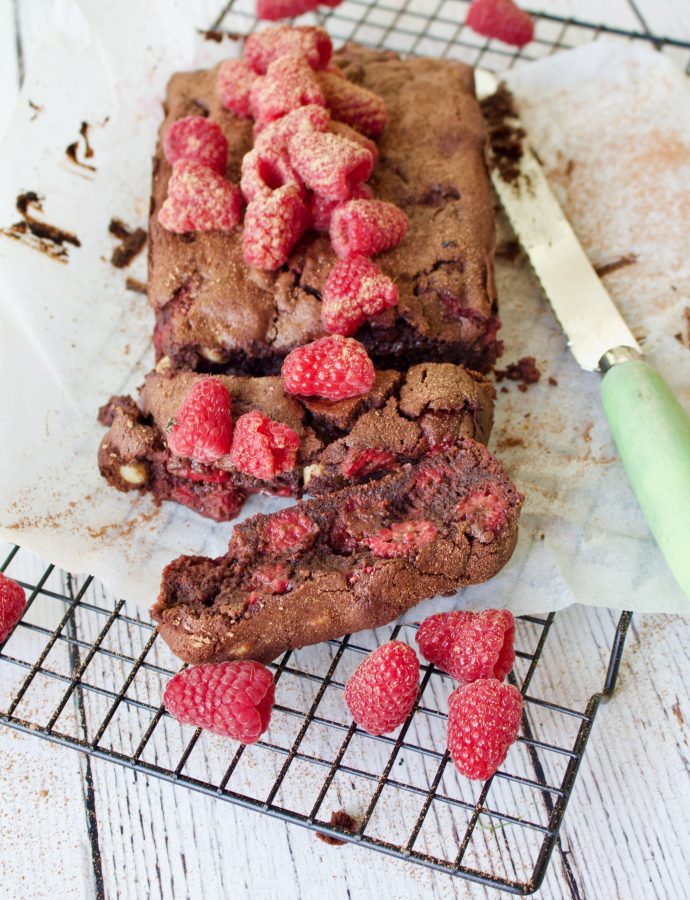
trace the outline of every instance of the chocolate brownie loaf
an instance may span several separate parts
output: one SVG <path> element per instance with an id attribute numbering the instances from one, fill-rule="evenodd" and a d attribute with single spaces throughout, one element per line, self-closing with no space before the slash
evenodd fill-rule
<path id="1" fill-rule="evenodd" d="M 377 198 L 395 203 L 409 216 L 408 234 L 398 246 L 376 258 L 381 270 L 395 280 L 401 298 L 398 306 L 370 319 L 356 334 L 378 366 L 403 369 L 418 361 L 457 361 L 485 373 L 493 363 L 498 350 L 495 293 L 493 279 L 494 229 L 493 205 L 485 162 L 485 132 L 470 68 L 457 61 L 420 58 L 400 59 L 395 53 L 348 45 L 333 56 L 347 78 L 381 95 L 388 109 L 388 125 L 378 140 L 379 158 L 370 181 Z M 273 273 L 249 268 L 242 259 L 242 231 L 176 234 L 165 230 L 157 220 L 172 170 L 159 143 L 154 160 L 149 242 L 149 299 L 156 313 L 155 344 L 159 357 L 168 356 L 174 368 L 188 367 L 200 371 L 266 375 L 279 372 L 282 359 L 292 349 L 322 335 L 321 289 L 336 260 L 328 237 L 309 230 L 295 248 L 287 264 Z M 216 92 L 217 69 L 174 75 L 169 84 L 161 137 L 175 120 L 191 114 L 208 116 L 221 127 L 229 143 L 227 175 L 237 183 L 243 155 L 252 148 L 252 123 L 223 109 Z"/>
<path id="2" fill-rule="evenodd" d="M 160 593 L 152 612 L 161 634 L 176 655 L 191 664 L 241 658 L 270 661 L 285 651 L 388 623 L 423 599 L 452 592 L 463 586 L 482 582 L 493 576 L 510 558 L 517 539 L 517 522 L 522 498 L 501 467 L 482 444 L 463 438 L 457 445 L 361 486 L 351 486 L 267 516 L 258 514 L 235 527 L 226 555 L 216 559 L 183 555 L 164 570 Z"/>
<path id="3" fill-rule="evenodd" d="M 486 378 L 456 365 L 431 363 L 415 366 L 403 374 L 389 369 L 378 373 L 372 390 L 365 396 L 334 402 L 316 399 L 298 399 L 284 395 L 280 377 L 216 376 L 231 393 L 233 418 L 255 410 L 290 427 L 300 439 L 294 467 L 266 481 L 236 470 L 227 455 L 207 466 L 176 456 L 168 446 L 168 429 L 192 385 L 210 376 L 168 369 L 147 374 L 137 405 L 130 397 L 115 397 L 101 410 L 100 421 L 110 427 L 99 448 L 99 467 L 106 480 L 119 490 L 151 491 L 156 501 L 171 500 L 190 506 L 201 514 L 222 522 L 236 516 L 248 494 L 261 491 L 281 495 L 321 494 L 380 475 L 401 464 L 419 459 L 429 451 L 464 436 L 488 441 L 493 415 L 493 388 Z"/>

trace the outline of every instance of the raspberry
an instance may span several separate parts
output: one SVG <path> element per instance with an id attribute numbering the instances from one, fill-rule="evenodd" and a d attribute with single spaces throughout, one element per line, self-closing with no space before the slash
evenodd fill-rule
<path id="1" fill-rule="evenodd" d="M 248 660 L 238 660 L 231 662 L 212 663 L 189 667 L 176 674 L 168 683 L 164 692 L 163 703 L 168 712 L 181 723 L 205 729 L 219 735 L 230 737 L 244 744 L 255 743 L 268 728 L 275 697 L 275 684 L 271 672 L 259 662 Z"/>
<path id="2" fill-rule="evenodd" d="M 491 777 L 506 758 L 509 747 L 515 742 L 521 718 L 522 696 L 516 687 L 491 679 L 482 679 L 458 688 L 450 695 L 448 719 L 448 747 L 452 760 L 460 773 L 471 779 L 485 780 Z"/>
<path id="3" fill-rule="evenodd" d="M 26 598 L 24 588 L 0 572 L 0 645 L 6 640 L 12 630 L 20 620 L 26 606 Z"/>
<path id="4" fill-rule="evenodd" d="M 377 265 L 364 256 L 354 256 L 347 259 L 339 260 L 333 268 L 324 285 L 322 295 L 322 321 L 326 332 L 348 336 L 354 334 L 369 316 L 374 316 L 399 303 L 398 289 L 392 280 L 381 272 Z"/>
<path id="5" fill-rule="evenodd" d="M 428 617 L 420 626 L 416 638 L 422 656 L 462 684 L 470 683 L 479 679 L 494 678 L 501 682 L 511 669 L 515 660 L 514 645 L 515 623 L 512 614 L 507 610 L 490 609 L 478 613 L 464 610 L 438 614 Z"/>
<path id="6" fill-rule="evenodd" d="M 267 196 L 258 196 L 247 205 L 244 223 L 243 244 L 243 258 L 248 265 L 267 270 L 274 270 L 285 263 L 292 248 L 307 226 L 308 216 L 307 210 L 298 187 L 288 184 L 275 190 Z"/>
<path id="7" fill-rule="evenodd" d="M 225 470 L 206 467 L 198 463 L 194 463 L 190 466 L 185 464 L 181 459 L 175 456 L 171 456 L 166 462 L 166 469 L 172 474 L 180 478 L 195 482 L 221 484 L 227 482 L 230 477 L 229 473 Z"/>
<path id="8" fill-rule="evenodd" d="M 456 515 L 462 522 L 467 522 L 470 534 L 482 543 L 490 543 L 504 528 L 506 521 L 506 511 L 508 503 L 508 498 L 503 489 L 494 485 L 476 490 L 460 501 L 456 509 Z"/>
<path id="9" fill-rule="evenodd" d="M 173 170 L 168 186 L 168 195 L 158 214 L 159 223 L 167 230 L 177 233 L 209 231 L 229 231 L 237 225 L 240 219 L 242 204 L 241 192 L 237 186 L 208 167 L 189 160 L 180 160 L 173 165 Z"/>
<path id="10" fill-rule="evenodd" d="M 393 558 L 408 555 L 415 552 L 431 542 L 437 537 L 438 529 L 433 522 L 426 520 L 411 520 L 394 524 L 388 528 L 384 528 L 376 534 L 363 539 L 374 555 L 383 558 Z"/>
<path id="11" fill-rule="evenodd" d="M 225 60 L 219 67 L 217 78 L 216 87 L 221 104 L 236 115 L 242 118 L 251 118 L 250 99 L 251 88 L 257 79 L 256 73 L 241 59 Z"/>
<path id="12" fill-rule="evenodd" d="M 309 207 L 311 227 L 320 232 L 329 232 L 332 214 L 342 201 L 326 198 L 316 193 L 311 195 L 309 202 Z M 373 192 L 369 185 L 360 182 L 353 187 L 351 197 L 359 199 L 372 198 Z"/>
<path id="13" fill-rule="evenodd" d="M 395 457 L 388 451 L 369 448 L 362 451 L 352 448 L 346 455 L 340 466 L 342 474 L 346 477 L 362 477 L 370 475 L 374 472 L 389 469 L 395 462 Z"/>
<path id="14" fill-rule="evenodd" d="M 268 563 L 255 569 L 251 576 L 251 584 L 252 588 L 261 594 L 284 594 L 290 589 L 289 573 L 287 567 L 282 563 L 277 563 Z"/>
<path id="15" fill-rule="evenodd" d="M 317 76 L 327 107 L 331 112 L 333 118 L 344 123 L 369 136 L 376 136 L 384 129 L 387 122 L 387 114 L 384 101 L 380 96 L 332 72 L 320 72 Z"/>
<path id="16" fill-rule="evenodd" d="M 304 57 L 292 55 L 280 57 L 271 63 L 266 74 L 257 78 L 251 89 L 250 98 L 250 108 L 259 128 L 302 106 L 313 104 L 324 106 L 324 98 L 313 71 Z"/>
<path id="17" fill-rule="evenodd" d="M 213 169 L 223 176 L 227 165 L 228 143 L 220 127 L 215 123 L 201 116 L 187 116 L 172 123 L 166 132 L 163 142 L 163 147 L 166 158 L 171 164 L 183 159 L 192 161 Z"/>
<path id="18" fill-rule="evenodd" d="M 315 104 L 310 104 L 298 108 L 278 119 L 267 124 L 261 129 L 255 128 L 254 148 L 260 151 L 270 148 L 275 148 L 287 151 L 287 141 L 296 134 L 308 131 L 327 131 L 330 119 L 328 111 L 322 106 Z"/>
<path id="19" fill-rule="evenodd" d="M 267 517 L 263 527 L 263 536 L 266 547 L 270 553 L 279 554 L 288 553 L 292 555 L 309 548 L 314 541 L 318 533 L 318 527 L 307 515 L 297 508 L 293 507 Z"/>
<path id="20" fill-rule="evenodd" d="M 297 454 L 300 444 L 299 436 L 287 425 L 272 420 L 258 411 L 253 411 L 240 416 L 235 422 L 233 439 L 229 457 L 231 464 L 239 471 L 259 479 L 270 480 L 283 472 L 291 470 L 295 467 Z"/>
<path id="21" fill-rule="evenodd" d="M 193 459 L 202 463 L 212 463 L 228 453 L 230 449 L 232 440 L 231 398 L 226 386 L 216 379 L 207 378 L 195 382 L 187 394 L 175 419 L 171 421 L 168 437 L 168 445 L 171 451 L 178 456 Z"/>
<path id="22" fill-rule="evenodd" d="M 330 235 L 333 248 L 339 257 L 344 257 L 359 254 L 366 256 L 371 256 L 396 246 L 404 237 L 408 227 L 408 218 L 400 208 L 389 202 L 370 199 L 361 199 L 343 203 L 333 214 L 330 227 Z"/>
<path id="23" fill-rule="evenodd" d="M 242 508 L 246 499 L 246 494 L 242 491 L 231 489 L 217 489 L 209 493 L 198 493 L 188 486 L 183 484 L 177 484 L 171 489 L 169 499 L 179 504 L 187 506 L 202 515 L 218 522 L 225 522 L 235 518 Z"/>
<path id="24" fill-rule="evenodd" d="M 372 154 L 367 149 L 352 141 L 329 132 L 314 132 L 306 142 L 299 133 L 287 142 L 291 161 L 295 169 L 307 186 L 325 198 L 337 200 L 346 200 L 351 197 L 355 185 L 368 179 L 372 172 L 374 161 Z"/>
<path id="25" fill-rule="evenodd" d="M 331 120 L 327 129 L 332 133 L 348 139 L 358 144 L 371 152 L 375 164 L 378 158 L 378 148 L 375 142 L 367 137 L 363 134 L 345 123 L 335 120 Z"/>
<path id="26" fill-rule="evenodd" d="M 451 473 L 450 469 L 445 462 L 432 459 L 426 459 L 418 468 L 413 491 L 415 496 L 419 498 L 426 503 L 430 502 L 436 495 L 440 486 Z"/>
<path id="27" fill-rule="evenodd" d="M 530 42 L 534 36 L 534 23 L 529 14 L 521 9 L 511 0 L 473 0 L 466 17 L 466 24 L 473 30 L 483 36 L 496 39 L 508 44 L 521 47 Z"/>
<path id="28" fill-rule="evenodd" d="M 307 12 L 313 11 L 319 4 L 320 0 L 257 0 L 256 5 L 256 14 L 258 19 L 269 20 L 277 20 L 283 18 L 292 18 Z"/>
<path id="29" fill-rule="evenodd" d="M 258 196 L 267 197 L 276 189 L 287 184 L 291 184 L 301 189 L 301 182 L 291 164 L 286 151 L 274 146 L 259 151 L 256 147 L 243 157 L 242 164 L 240 186 L 243 195 L 248 204 Z"/>
<path id="30" fill-rule="evenodd" d="M 311 26 L 297 26 L 282 25 L 247 36 L 243 55 L 247 65 L 256 72 L 263 75 L 274 60 L 287 55 L 302 55 L 313 69 L 325 69 L 329 64 L 333 49 L 330 37 L 323 28 Z"/>
<path id="31" fill-rule="evenodd" d="M 345 688 L 345 701 L 356 723 L 371 735 L 379 735 L 393 731 L 406 720 L 414 705 L 418 690 L 419 672 L 419 662 L 413 649 L 400 641 L 390 641 L 369 654 L 359 665 L 348 681 Z"/>
<path id="32" fill-rule="evenodd" d="M 285 392 L 304 396 L 316 396 L 335 401 L 366 394 L 370 391 L 375 379 L 374 367 L 363 346 L 355 340 L 332 334 L 291 351 L 284 360 L 281 373 Z"/>

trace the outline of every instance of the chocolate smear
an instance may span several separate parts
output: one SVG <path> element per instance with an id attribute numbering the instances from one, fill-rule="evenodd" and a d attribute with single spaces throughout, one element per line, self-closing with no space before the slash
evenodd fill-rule
<path id="1" fill-rule="evenodd" d="M 69 160 L 74 164 L 89 171 L 96 172 L 95 166 L 78 158 L 78 154 L 80 143 L 80 139 L 67 146 L 65 152 Z M 94 151 L 90 144 L 88 136 L 89 124 L 83 120 L 79 131 L 80 137 L 84 145 L 83 153 L 84 159 L 91 159 L 94 155 Z"/>
<path id="2" fill-rule="evenodd" d="M 517 115 L 512 94 L 503 82 L 494 94 L 482 100 L 480 105 L 487 127 L 489 140 L 492 150 L 492 161 L 504 181 L 514 185 L 520 177 L 520 162 L 523 152 L 524 130 L 516 124 Z"/>
<path id="3" fill-rule="evenodd" d="M 109 225 L 109 232 L 120 240 L 120 245 L 114 249 L 111 258 L 112 265 L 117 268 L 126 268 L 141 251 L 146 243 L 147 231 L 139 227 L 133 230 L 119 219 L 113 217 Z"/>
<path id="4" fill-rule="evenodd" d="M 43 213 L 42 199 L 36 192 L 28 191 L 18 195 L 16 201 L 16 207 L 23 219 L 6 228 L 0 229 L 0 234 L 13 239 L 21 241 L 33 249 L 37 250 L 58 261 L 66 264 L 68 260 L 68 243 L 79 248 L 81 244 L 77 236 L 63 229 L 38 219 L 32 214 L 32 210 Z"/>

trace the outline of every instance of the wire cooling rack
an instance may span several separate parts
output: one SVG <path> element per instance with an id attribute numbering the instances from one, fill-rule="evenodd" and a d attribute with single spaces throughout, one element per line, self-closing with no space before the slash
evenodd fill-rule
<path id="1" fill-rule="evenodd" d="M 397 625 L 288 653 L 274 665 L 278 700 L 268 732 L 251 748 L 178 724 L 160 706 L 164 686 L 179 665 L 153 627 L 125 602 L 108 595 L 96 581 L 44 566 L 27 551 L 14 546 L 0 553 L 0 569 L 24 584 L 29 600 L 24 617 L 0 651 L 0 723 L 104 759 L 328 835 L 477 882 L 521 894 L 533 893 L 543 880 L 597 711 L 614 689 L 631 613 L 622 613 L 613 637 L 610 657 L 600 691 L 566 707 L 532 689 L 539 662 L 549 653 L 548 637 L 555 617 L 522 616 L 517 623 L 517 661 L 510 678 L 525 698 L 520 735 L 501 770 L 484 785 L 458 777 L 445 749 L 445 711 L 453 683 L 432 667 L 423 667 L 418 700 L 408 721 L 393 735 L 374 738 L 355 728 L 343 700 L 344 683 L 364 655 L 375 646 L 395 637 L 413 643 L 415 625 Z M 546 14 L 536 15 L 536 39 L 520 51 L 477 36 L 463 26 L 468 3 L 457 0 L 409 0 L 403 3 L 348 0 L 324 16 L 302 18 L 325 23 L 335 41 L 351 40 L 408 53 L 454 58 L 496 71 L 598 38 L 649 41 L 690 72 L 690 44 L 652 35 L 630 4 L 641 25 L 635 33 Z M 254 30 L 253 0 L 235 0 L 224 6 L 206 28 L 235 36 Z M 342 808 L 356 817 L 357 829 L 351 833 L 331 824 L 331 813 Z"/>

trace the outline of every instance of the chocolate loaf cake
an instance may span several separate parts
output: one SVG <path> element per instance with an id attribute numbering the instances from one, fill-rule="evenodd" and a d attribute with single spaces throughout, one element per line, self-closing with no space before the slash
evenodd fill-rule
<path id="1" fill-rule="evenodd" d="M 164 570 L 160 593 L 152 612 L 161 634 L 176 655 L 190 664 L 244 658 L 268 662 L 285 651 L 388 623 L 422 600 L 491 578 L 509 560 L 517 539 L 517 522 L 522 498 L 501 467 L 482 444 L 464 438 L 454 446 L 364 485 L 348 487 L 267 516 L 258 514 L 236 526 L 226 555 L 216 559 L 183 555 Z"/>
<path id="2" fill-rule="evenodd" d="M 227 455 L 206 466 L 177 456 L 168 447 L 168 429 L 193 384 L 208 377 L 190 372 L 155 371 L 147 375 L 137 403 L 130 397 L 114 397 L 101 410 L 100 421 L 109 427 L 98 452 L 101 474 L 117 489 L 152 493 L 156 501 L 171 500 L 187 505 L 203 515 L 221 521 L 235 517 L 250 493 L 265 492 L 281 495 L 322 494 L 381 475 L 392 468 L 419 459 L 430 451 L 463 436 L 488 441 L 493 415 L 493 387 L 484 377 L 455 365 L 431 363 L 415 366 L 403 373 L 392 370 L 379 371 L 372 389 L 366 396 L 335 402 L 286 396 L 279 377 L 216 376 L 231 393 L 233 418 L 255 410 L 290 427 L 300 439 L 294 467 L 266 481 L 237 470 Z"/>
<path id="3" fill-rule="evenodd" d="M 456 361 L 485 373 L 496 359 L 498 326 L 493 278 L 494 229 L 493 206 L 484 158 L 485 134 L 470 68 L 457 61 L 418 58 L 400 59 L 395 53 L 348 45 L 333 57 L 345 76 L 382 96 L 388 109 L 388 124 L 378 141 L 379 158 L 370 181 L 376 197 L 396 204 L 409 216 L 408 234 L 398 246 L 376 257 L 382 271 L 394 279 L 400 294 L 400 304 L 371 319 L 355 333 L 378 367 L 404 369 L 418 361 Z M 179 234 L 166 231 L 157 220 L 172 171 L 159 142 L 154 161 L 149 241 L 149 300 L 156 313 L 155 344 L 159 358 L 167 355 L 173 367 L 220 373 L 278 374 L 283 357 L 292 349 L 322 335 L 321 289 L 336 260 L 328 237 L 309 230 L 297 244 L 287 264 L 273 273 L 249 268 L 242 259 L 242 230 Z M 161 136 L 176 119 L 192 114 L 208 116 L 221 127 L 229 145 L 227 176 L 237 183 L 243 155 L 252 148 L 252 124 L 222 107 L 216 92 L 217 69 L 174 75 L 169 84 Z"/>

